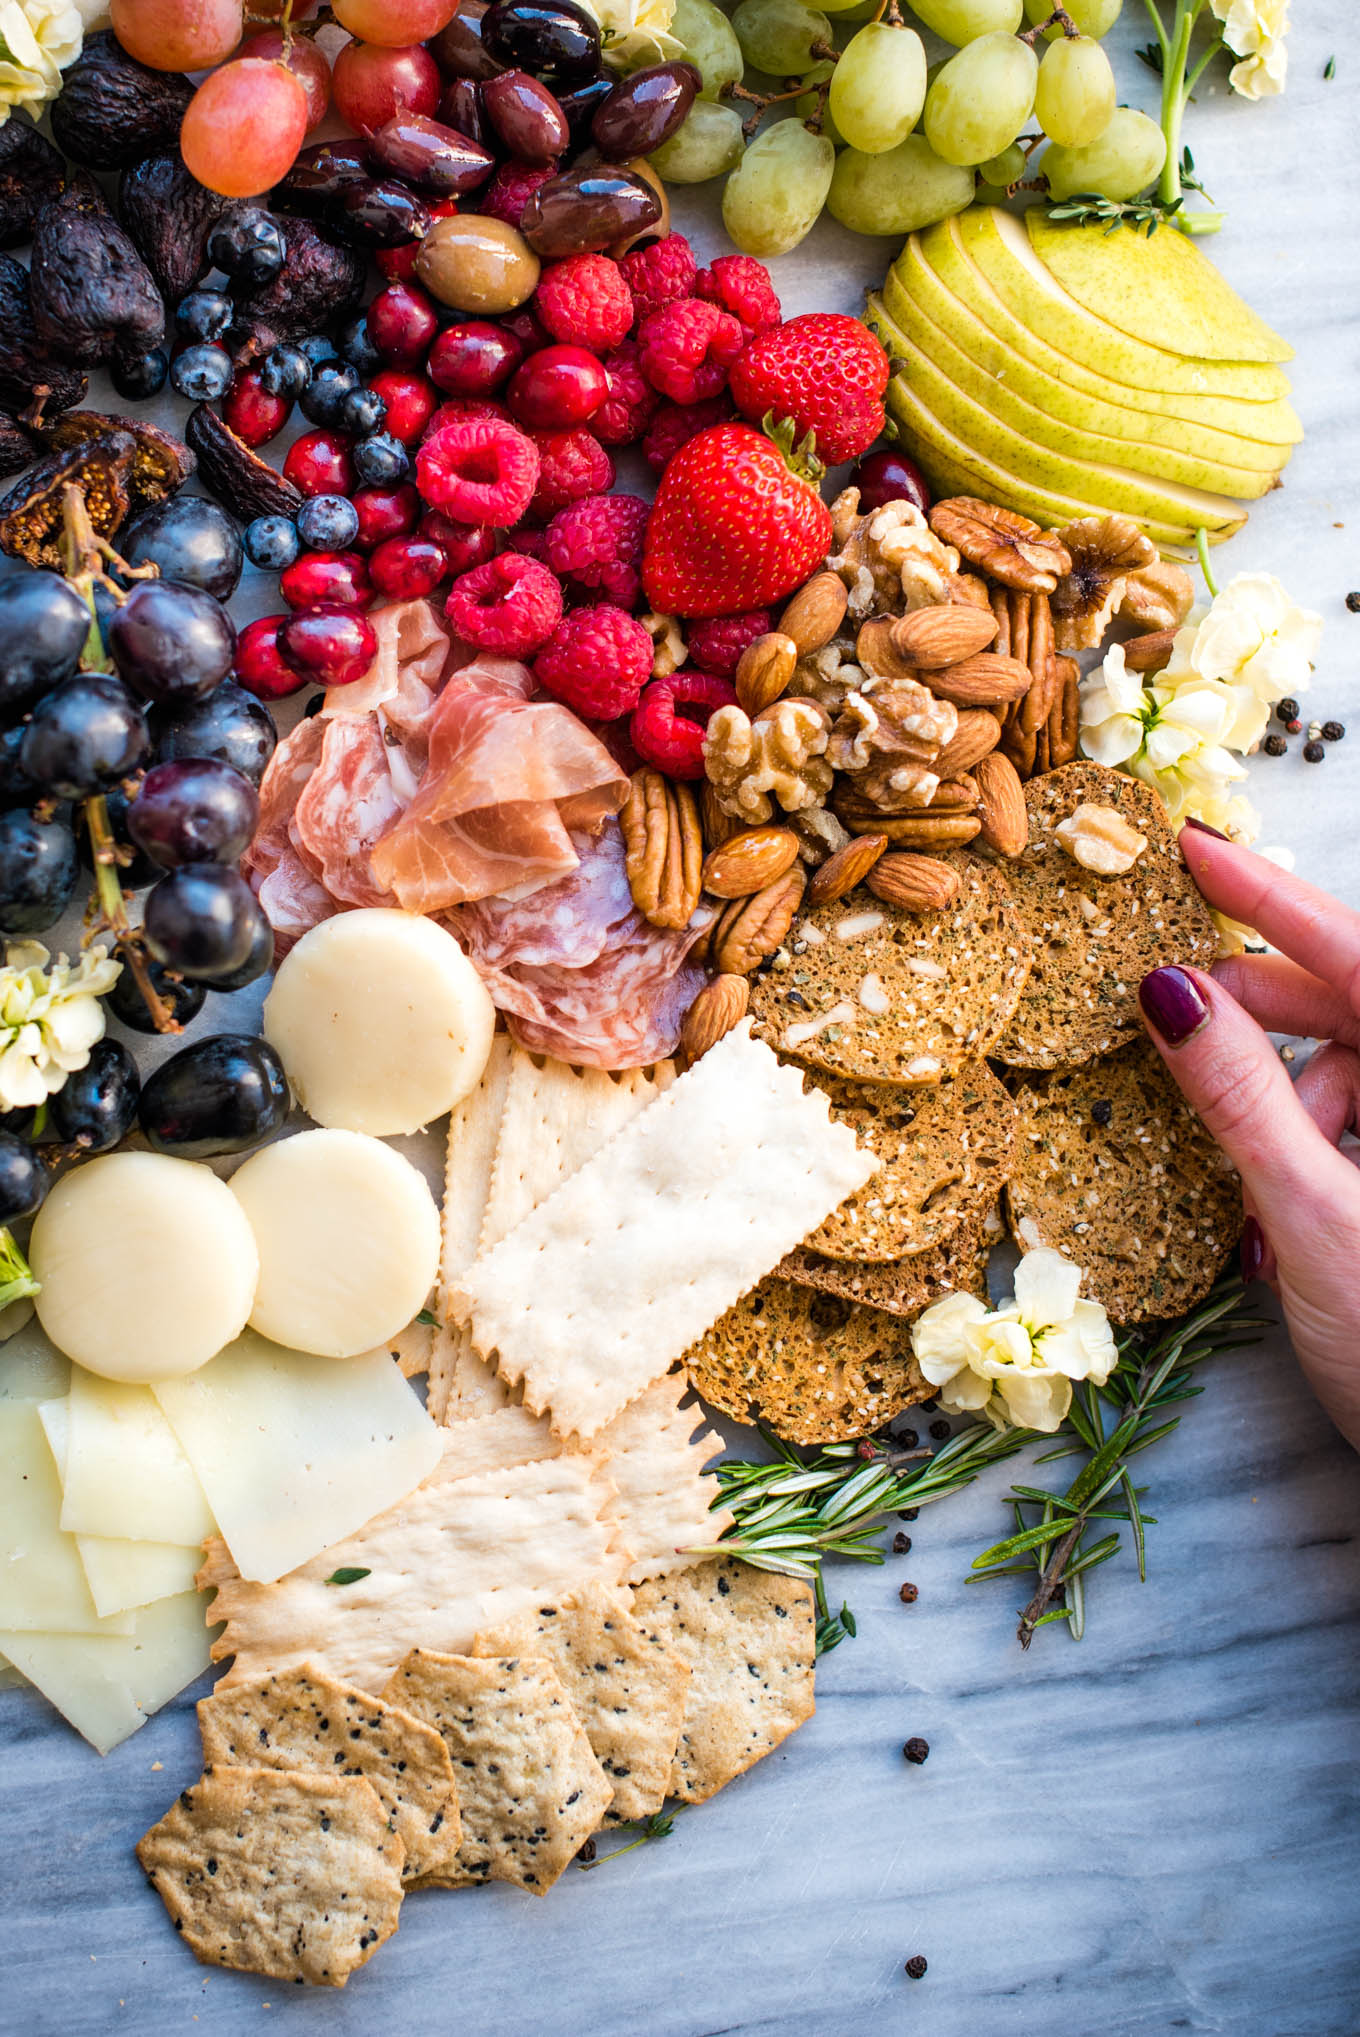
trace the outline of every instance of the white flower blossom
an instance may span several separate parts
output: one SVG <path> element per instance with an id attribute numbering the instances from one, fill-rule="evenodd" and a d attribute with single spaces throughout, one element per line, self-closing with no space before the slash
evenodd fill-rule
<path id="1" fill-rule="evenodd" d="M 38 117 L 44 107 L 61 89 L 61 72 L 80 55 L 85 28 L 84 9 L 68 0 L 0 0 L 0 125 L 7 119 L 12 108 L 18 107 Z"/>
<path id="2" fill-rule="evenodd" d="M 1084 753 L 1110 768 L 1122 768 L 1160 789 L 1175 817 L 1188 809 L 1187 801 L 1196 787 L 1208 796 L 1247 775 L 1230 752 L 1259 739 L 1266 713 L 1245 690 L 1206 680 L 1191 670 L 1175 683 L 1163 683 L 1174 674 L 1160 674 L 1150 686 L 1128 669 L 1122 645 L 1116 644 L 1107 653 L 1102 665 L 1083 682 L 1081 742 Z"/>
<path id="3" fill-rule="evenodd" d="M 1273 574 L 1239 574 L 1220 591 L 1191 634 L 1188 629 L 1178 632 L 1167 673 L 1192 670 L 1203 678 L 1247 689 L 1266 706 L 1306 690 L 1322 633 L 1322 616 L 1295 606 L 1281 582 Z"/>
<path id="4" fill-rule="evenodd" d="M 601 28 L 604 60 L 611 69 L 626 72 L 684 56 L 684 46 L 670 31 L 674 14 L 674 0 L 580 0 L 595 18 Z"/>
<path id="5" fill-rule="evenodd" d="M 1015 1425 L 1052 1433 L 1058 1429 L 1071 1404 L 1073 1380 L 1089 1379 L 1104 1385 L 1117 1361 L 1117 1349 L 1103 1306 L 1079 1298 L 1082 1270 L 1048 1247 L 1027 1252 L 1015 1271 L 1013 1299 L 994 1311 L 973 1295 L 953 1294 L 927 1308 L 911 1329 L 913 1351 L 925 1379 L 938 1390 L 941 1406 L 951 1412 L 981 1412 L 997 1426 Z"/>
<path id="6" fill-rule="evenodd" d="M 1285 89 L 1287 69 L 1286 33 L 1288 28 L 1289 0 L 1211 0 L 1213 12 L 1223 24 L 1222 35 L 1228 49 L 1240 59 L 1229 73 L 1230 85 L 1239 95 L 1252 100 L 1279 94 Z"/>
<path id="7" fill-rule="evenodd" d="M 46 949 L 35 941 L 10 943 L 0 974 L 0 1108 L 9 1110 L 38 1107 L 63 1086 L 68 1075 L 86 1066 L 93 1046 L 105 1033 L 105 1013 L 100 998 L 116 984 L 122 968 L 100 945 L 85 952 L 73 966 L 64 955 L 52 961 Z"/>

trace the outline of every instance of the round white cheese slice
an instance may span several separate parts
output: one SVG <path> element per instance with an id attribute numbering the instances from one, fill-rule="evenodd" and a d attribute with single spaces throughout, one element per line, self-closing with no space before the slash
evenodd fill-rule
<path id="1" fill-rule="evenodd" d="M 264 1005 L 263 1032 L 279 1053 L 300 1106 L 320 1125 L 382 1136 L 412 1133 L 444 1114 L 476 1086 L 488 1058 L 496 1018 L 491 997 L 455 938 L 428 918 L 383 907 L 338 914 L 307 932 L 283 961 Z"/>
<path id="2" fill-rule="evenodd" d="M 95 1158 L 54 1185 L 34 1223 L 28 1256 L 41 1287 L 35 1306 L 43 1329 L 57 1347 L 92 1372 L 113 1380 L 145 1384 L 195 1371 L 240 1334 L 252 1308 L 259 1265 L 254 1235 L 232 1191 L 207 1166 L 167 1156 L 127 1152 Z"/>
<path id="3" fill-rule="evenodd" d="M 231 1178 L 230 1188 L 254 1233 L 259 1254 L 259 1277 L 250 1322 L 261 1335 L 294 1350 L 340 1359 L 360 1355 L 396 1336 L 420 1310 L 437 1274 L 441 1230 L 436 1205 L 424 1178 L 411 1163 L 375 1138 L 341 1128 L 303 1132 L 264 1148 L 245 1162 Z"/>

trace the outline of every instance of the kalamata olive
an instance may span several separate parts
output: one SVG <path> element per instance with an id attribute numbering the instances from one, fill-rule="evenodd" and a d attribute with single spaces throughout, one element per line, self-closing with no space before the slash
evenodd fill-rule
<path id="1" fill-rule="evenodd" d="M 484 147 L 488 142 L 488 131 L 479 84 L 472 79 L 459 77 L 452 80 L 446 88 L 438 112 L 439 121 L 468 140 Z"/>
<path id="2" fill-rule="evenodd" d="M 425 45 L 445 76 L 481 81 L 495 75 L 503 66 L 483 44 L 482 23 L 490 0 L 464 0 L 455 17 Z"/>
<path id="3" fill-rule="evenodd" d="M 517 67 L 565 85 L 584 82 L 599 73 L 601 59 L 600 34 L 595 18 L 573 0 L 497 0 L 489 7 L 481 25 L 483 46 L 504 64 Z"/>
<path id="4" fill-rule="evenodd" d="M 610 165 L 598 164 L 574 168 L 551 180 L 532 194 L 521 218 L 522 235 L 536 253 L 551 259 L 599 249 L 653 227 L 662 214 L 662 201 L 642 177 Z"/>
<path id="5" fill-rule="evenodd" d="M 289 1107 L 289 1086 L 279 1056 L 267 1042 L 250 1034 L 221 1034 L 186 1047 L 162 1064 L 142 1087 L 139 1110 L 142 1129 L 153 1150 L 189 1160 L 247 1150 L 275 1134 L 285 1122 Z"/>
<path id="6" fill-rule="evenodd" d="M 276 209 L 299 214 L 309 218 L 320 218 L 350 190 L 367 183 L 372 176 L 363 144 L 351 140 L 311 145 L 301 150 L 291 170 L 275 189 L 271 202 Z"/>
<path id="7" fill-rule="evenodd" d="M 615 79 L 609 75 L 602 75 L 580 86 L 558 94 L 558 103 L 567 121 L 572 143 L 579 147 L 589 139 L 592 119 L 599 106 L 615 90 Z"/>
<path id="8" fill-rule="evenodd" d="M 427 193 L 442 197 L 461 195 L 488 179 L 494 167 L 494 157 L 474 139 L 434 119 L 402 111 L 377 131 L 369 145 L 374 164 Z"/>
<path id="9" fill-rule="evenodd" d="M 401 247 L 423 237 L 431 218 L 426 202 L 402 182 L 390 177 L 377 179 L 346 192 L 338 215 L 333 216 L 329 224 L 337 237 L 350 245 L 379 248 Z"/>
<path id="10" fill-rule="evenodd" d="M 618 162 L 649 153 L 663 144 L 683 122 L 703 84 L 702 74 L 694 64 L 677 60 L 638 71 L 617 83 L 596 111 L 592 124 L 592 138 L 606 160 Z"/>
<path id="11" fill-rule="evenodd" d="M 510 153 L 519 161 L 536 166 L 552 164 L 568 145 L 569 133 L 567 122 L 553 93 L 524 70 L 508 70 L 482 85 L 482 98 L 487 118 Z"/>
<path id="12" fill-rule="evenodd" d="M 493 314 L 511 310 L 527 301 L 537 286 L 540 272 L 539 259 L 518 230 L 493 217 L 464 214 L 435 221 L 421 245 L 415 264 L 417 277 L 440 303 L 473 314 Z"/>
<path id="13" fill-rule="evenodd" d="M 618 167 L 640 179 L 656 196 L 660 209 L 657 218 L 648 224 L 632 228 L 609 246 L 607 252 L 616 261 L 631 249 L 666 237 L 671 231 L 670 202 L 666 186 L 647 157 L 635 157 Z"/>

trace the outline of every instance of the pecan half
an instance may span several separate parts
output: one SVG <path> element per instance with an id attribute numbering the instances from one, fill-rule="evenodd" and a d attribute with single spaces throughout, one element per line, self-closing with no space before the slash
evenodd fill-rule
<path id="1" fill-rule="evenodd" d="M 1071 558 L 1060 538 L 1022 515 L 973 497 L 961 496 L 936 502 L 929 513 L 930 528 L 943 542 L 954 547 L 962 557 L 1005 586 L 1027 591 L 1053 591 L 1061 577 L 1071 571 Z"/>
<path id="2" fill-rule="evenodd" d="M 687 926 L 699 902 L 703 850 L 696 802 L 689 784 L 672 781 L 650 768 L 635 772 L 619 819 L 625 844 L 626 871 L 634 903 L 647 921 L 658 928 L 677 930 Z"/>
<path id="3" fill-rule="evenodd" d="M 807 879 L 801 865 L 796 865 L 752 897 L 736 900 L 727 906 L 710 934 L 708 949 L 710 965 L 719 973 L 746 976 L 779 948 L 801 903 Z"/>
<path id="4" fill-rule="evenodd" d="M 981 830 L 975 814 L 963 812 L 935 813 L 929 810 L 897 815 L 888 815 L 846 788 L 833 796 L 833 810 L 852 835 L 885 834 L 894 845 L 926 849 L 957 846 L 972 840 Z"/>

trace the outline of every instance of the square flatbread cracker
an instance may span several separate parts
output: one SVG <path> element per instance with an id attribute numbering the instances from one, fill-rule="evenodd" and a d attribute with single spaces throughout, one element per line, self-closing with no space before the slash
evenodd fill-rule
<path id="1" fill-rule="evenodd" d="M 405 1847 L 404 1878 L 409 1879 L 449 1860 L 461 1841 L 461 1827 L 452 1766 L 440 1735 L 411 1716 L 308 1665 L 222 1690 L 200 1701 L 197 1707 L 205 1767 L 260 1767 L 337 1776 L 360 1775 L 367 1778 Z"/>
<path id="2" fill-rule="evenodd" d="M 398 1927 L 404 1848 L 373 1788 L 364 1777 L 281 1772 L 261 1766 L 213 1769 L 185 1791 L 136 1846 L 137 1857 L 179 1932 L 200 1961 L 275 1979 L 340 1987 Z"/>
<path id="3" fill-rule="evenodd" d="M 685 1713 L 671 1780 L 671 1793 L 688 1802 L 702 1802 L 771 1751 L 814 1713 L 815 1613 L 814 1591 L 810 1583 L 762 1572 L 734 1558 L 720 1558 L 671 1577 L 641 1585 L 634 1594 L 634 1616 L 650 1635 L 677 1651 L 691 1666 Z"/>
<path id="4" fill-rule="evenodd" d="M 632 1584 L 701 1559 L 692 1551 L 712 1545 L 732 1522 L 730 1511 L 719 1505 L 719 1481 L 703 1467 L 723 1451 L 723 1438 L 707 1425 L 701 1408 L 680 1406 L 690 1387 L 683 1370 L 659 1379 L 601 1430 L 591 1444 L 615 1490 L 603 1517 L 615 1527 L 617 1544 L 626 1561 L 624 1580 Z"/>
<path id="5" fill-rule="evenodd" d="M 615 1792 L 605 1822 L 643 1819 L 660 1810 L 667 1794 L 684 1714 L 690 1671 L 682 1656 L 648 1637 L 631 1612 L 628 1593 L 592 1585 L 556 1603 L 542 1605 L 517 1620 L 477 1637 L 472 1652 L 479 1657 L 539 1656 L 551 1661 L 580 1719 L 592 1749 Z"/>
<path id="6" fill-rule="evenodd" d="M 521 1384 L 526 1405 L 550 1414 L 555 1434 L 589 1439 L 674 1362 L 697 1335 L 846 1196 L 863 1186 L 878 1165 L 845 1127 L 830 1123 L 825 1096 L 804 1094 L 800 1077 L 739 1027 L 722 1040 L 465 1275 L 463 1281 L 476 1343 L 485 1353 L 495 1349 L 501 1374 Z"/>
<path id="7" fill-rule="evenodd" d="M 475 1257 L 491 1181 L 513 1054 L 516 1050 L 505 1034 L 494 1035 L 490 1055 L 477 1087 L 451 1110 L 447 1137 L 445 1183 L 441 1214 L 442 1238 L 437 1312 L 444 1324 L 432 1341 L 428 1364 L 427 1406 L 434 1419 L 442 1423 L 492 1411 L 508 1399 L 503 1386 L 491 1375 L 481 1391 L 470 1397 L 460 1393 L 459 1359 L 472 1353 L 466 1329 L 454 1320 L 449 1297 L 452 1286 Z"/>
<path id="8" fill-rule="evenodd" d="M 554 1666 L 544 1657 L 477 1658 L 415 1650 L 406 1658 L 384 1691 L 385 1700 L 411 1712 L 441 1732 L 454 1766 L 463 1819 L 463 1842 L 454 1862 L 421 1882 L 423 1886 L 461 1887 L 493 1880 L 510 1882 L 540 1896 L 545 1894 L 600 1824 L 613 1793 Z"/>

